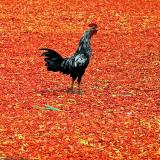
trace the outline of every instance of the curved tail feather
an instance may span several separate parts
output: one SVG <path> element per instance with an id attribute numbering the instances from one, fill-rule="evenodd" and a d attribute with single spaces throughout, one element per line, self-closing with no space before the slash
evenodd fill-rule
<path id="1" fill-rule="evenodd" d="M 45 59 L 44 59 L 46 63 L 45 65 L 47 66 L 47 70 L 50 71 L 55 71 L 53 72 L 61 71 L 61 64 L 63 61 L 64 60 L 60 54 L 53 50 L 46 48 L 42 48 L 39 50 L 42 50 L 46 51 L 42 53 L 42 56 L 45 56 Z"/>

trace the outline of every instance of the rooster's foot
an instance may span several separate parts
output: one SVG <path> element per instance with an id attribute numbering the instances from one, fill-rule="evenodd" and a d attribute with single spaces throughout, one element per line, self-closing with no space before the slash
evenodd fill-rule
<path id="1" fill-rule="evenodd" d="M 78 94 L 80 95 L 84 93 L 83 92 L 82 90 L 78 90 Z"/>

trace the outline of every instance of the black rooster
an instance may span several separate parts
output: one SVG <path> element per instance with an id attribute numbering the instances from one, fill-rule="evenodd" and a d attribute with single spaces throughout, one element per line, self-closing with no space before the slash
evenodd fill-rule
<path id="1" fill-rule="evenodd" d="M 90 41 L 92 36 L 97 33 L 98 29 L 96 28 L 98 28 L 97 24 L 93 23 L 92 22 L 89 26 L 89 28 L 84 34 L 80 40 L 78 47 L 75 53 L 69 58 L 62 58 L 62 56 L 55 51 L 47 48 L 40 49 L 46 51 L 41 55 L 46 57 L 44 59 L 46 63 L 47 69 L 49 71 L 57 72 L 58 71 L 64 73 L 62 74 L 66 74 L 70 75 L 71 78 L 72 76 L 71 92 L 74 93 L 74 82 L 77 78 L 78 86 L 78 93 L 81 93 L 80 85 L 82 77 L 85 72 L 85 70 L 87 67 L 89 63 L 92 51 Z"/>

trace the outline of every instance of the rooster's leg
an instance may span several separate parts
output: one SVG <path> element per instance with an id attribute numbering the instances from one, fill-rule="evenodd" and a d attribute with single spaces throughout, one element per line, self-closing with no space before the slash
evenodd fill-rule
<path id="1" fill-rule="evenodd" d="M 81 94 L 82 94 L 82 91 L 80 86 L 82 77 L 81 76 L 77 78 L 79 79 L 77 80 L 78 82 L 78 93 Z"/>
<path id="2" fill-rule="evenodd" d="M 74 93 L 74 83 L 75 79 L 73 78 L 72 77 L 71 89 L 71 93 Z"/>

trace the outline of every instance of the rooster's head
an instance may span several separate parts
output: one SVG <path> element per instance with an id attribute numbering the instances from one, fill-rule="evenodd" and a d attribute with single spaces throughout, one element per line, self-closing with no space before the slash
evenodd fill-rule
<path id="1" fill-rule="evenodd" d="M 98 30 L 98 25 L 95 23 L 90 23 L 88 26 L 90 27 L 92 31 L 92 35 L 96 34 Z"/>

